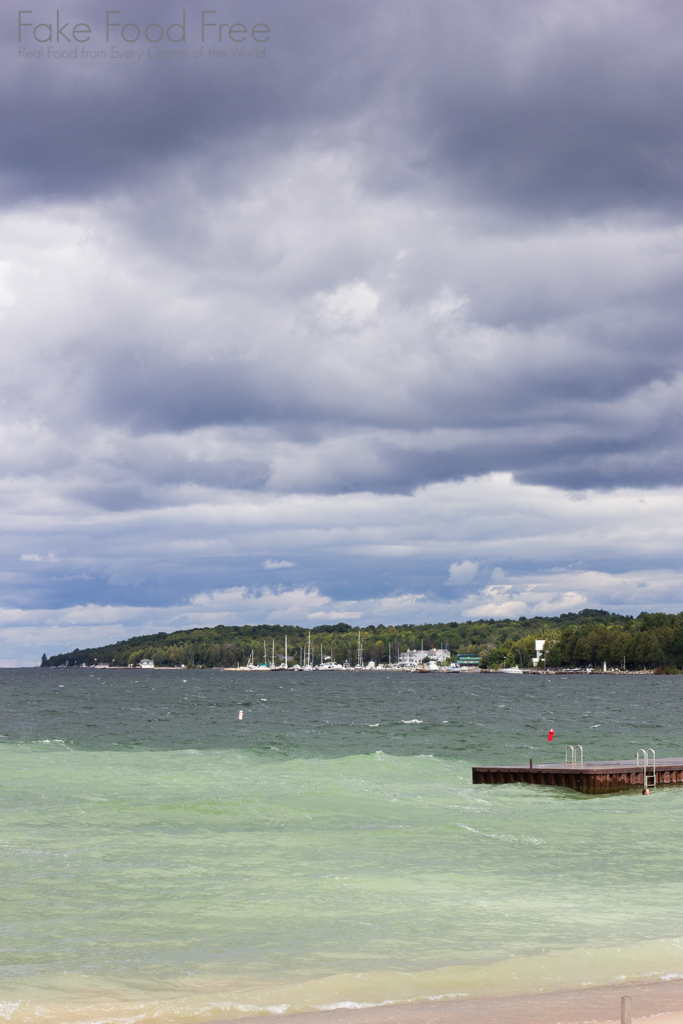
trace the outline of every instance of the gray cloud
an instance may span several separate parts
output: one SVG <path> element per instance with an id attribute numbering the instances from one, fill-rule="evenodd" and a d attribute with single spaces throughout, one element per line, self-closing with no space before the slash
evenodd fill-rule
<path id="1" fill-rule="evenodd" d="M 253 62 L 230 59 L 218 62 L 192 60 L 192 52 L 201 45 L 201 4 L 187 4 L 187 59 L 178 61 L 147 59 L 145 38 L 132 45 L 123 44 L 118 30 L 112 28 L 108 44 L 105 37 L 106 4 L 85 0 L 67 15 L 70 25 L 86 17 L 93 30 L 92 45 L 108 56 L 101 60 L 47 61 L 17 61 L 18 39 L 17 9 L 5 9 L 0 18 L 6 60 L 5 87 L 0 113 L 0 127 L 5 141 L 0 179 L 10 202 L 21 196 L 60 198 L 84 197 L 144 179 L 152 180 L 159 166 L 204 153 L 214 144 L 234 153 L 250 148 L 253 158 L 330 121 L 355 116 L 370 91 L 381 82 L 383 71 L 362 58 L 371 52 L 387 12 L 372 14 L 357 0 L 337 9 L 302 0 L 284 10 L 275 0 L 261 0 L 258 9 L 238 12 L 222 3 L 216 5 L 218 21 L 246 19 L 248 30 L 261 21 L 271 28 L 267 59 Z M 149 22 L 168 24 L 182 18 L 182 4 L 172 9 L 153 0 L 142 0 L 120 14 L 143 28 Z M 25 22 L 55 22 L 55 9 L 34 5 L 32 14 L 23 16 Z M 110 59 L 113 43 L 119 52 L 139 49 L 145 59 Z M 207 30 L 207 43 L 217 41 L 215 30 Z M 31 28 L 24 30 L 24 42 L 31 41 Z M 210 192 L 210 176 L 200 183 Z"/>
<path id="2" fill-rule="evenodd" d="M 225 187 L 209 209 L 183 198 L 184 174 L 159 179 L 157 202 L 167 213 L 161 232 L 147 191 L 139 202 L 20 209 L 6 216 L 4 330 L 11 343 L 4 356 L 5 408 L 16 444 L 3 458 L 69 479 L 65 465 L 98 467 L 77 490 L 112 508 L 153 502 L 152 489 L 177 484 L 288 489 L 406 491 L 421 483 L 509 469 L 525 480 L 570 487 L 659 484 L 681 480 L 679 395 L 682 356 L 678 336 L 681 229 L 638 216 L 546 226 L 502 223 L 484 230 L 485 211 L 455 205 L 442 197 L 380 199 L 360 189 L 358 167 L 347 153 L 312 154 L 297 147 L 262 165 L 248 190 Z M 16 419 L 30 406 L 37 414 L 19 441 Z M 331 210 L 325 199 L 331 186 L 340 198 Z M 276 191 L 282 175 L 290 182 L 287 197 Z M 142 233 L 135 215 L 142 209 L 148 225 Z M 537 295 L 543 295 L 534 319 L 531 311 Z"/>
<path id="3" fill-rule="evenodd" d="M 469 481 L 507 473 L 545 502 L 547 487 L 562 495 L 561 506 L 549 505 L 554 547 L 571 566 L 584 559 L 586 538 L 572 533 L 569 492 L 632 490 L 647 501 L 663 487 L 683 484 L 682 422 L 681 16 L 671 5 L 520 3 L 347 4 L 338 8 L 297 0 L 285 8 L 262 0 L 252 19 L 272 24 L 267 59 L 160 63 L 22 61 L 16 55 L 14 11 L 1 13 L 3 64 L 0 177 L 0 485 L 12 514 L 12 560 L 0 585 L 0 598 L 9 605 L 117 601 L 129 585 L 151 606 L 245 584 L 266 586 L 267 562 L 291 562 L 292 585 L 348 601 L 389 586 L 398 594 L 436 594 L 450 564 L 533 574 L 538 545 L 518 555 L 518 537 L 539 528 L 532 506 L 497 523 L 488 541 L 465 551 L 444 534 L 437 567 L 422 540 L 393 534 L 386 551 L 416 547 L 399 586 L 382 548 L 355 561 L 355 528 L 329 531 L 330 505 L 318 525 L 302 526 L 296 502 L 355 500 L 369 494 L 380 509 L 443 485 L 461 507 Z M 262 509 L 277 509 L 257 537 L 246 539 L 225 508 Z M 623 573 L 624 548 L 598 565 L 600 545 L 589 543 L 595 572 Z M 135 21 L 178 18 L 151 0 L 135 8 Z M 105 6 L 84 0 L 81 16 L 101 25 Z M 471 607 L 504 605 L 508 598 L 476 592 Z M 449 602 L 469 595 L 450 589 Z M 469 588 L 462 574 L 451 585 Z"/>
<path id="4" fill-rule="evenodd" d="M 267 59 L 260 62 L 227 61 L 218 70 L 210 61 L 164 62 L 18 62 L 16 56 L 17 11 L 6 9 L 0 21 L 6 54 L 0 122 L 3 133 L 3 175 L 7 195 L 81 196 L 154 177 L 161 165 L 200 156 L 217 146 L 249 177 L 249 168 L 237 158 L 246 150 L 254 160 L 296 140 L 311 139 L 316 146 L 353 139 L 366 150 L 365 182 L 376 191 L 422 191 L 431 182 L 447 185 L 459 199 L 474 199 L 541 218 L 590 215 L 613 209 L 679 210 L 681 193 L 681 13 L 662 1 L 632 6 L 611 0 L 586 10 L 576 5 L 528 0 L 502 6 L 492 0 L 451 3 L 429 0 L 416 9 L 406 4 L 349 2 L 342 8 L 300 0 L 284 9 L 273 0 L 262 0 L 246 20 L 261 18 L 272 27 Z M 144 0 L 130 16 L 140 23 L 179 17 L 181 12 Z M 81 6 L 100 40 L 106 5 L 91 1 Z M 189 38 L 196 42 L 201 5 L 187 6 Z M 211 193 L 213 176 L 201 175 L 195 182 Z M 35 10 L 34 18 L 54 19 L 54 10 Z M 218 4 L 219 19 L 235 12 Z"/>
<path id="5" fill-rule="evenodd" d="M 630 5 L 612 1 L 585 9 L 576 5 L 527 3 L 438 6 L 440 29 L 421 80 L 418 130 L 428 142 L 430 156 L 436 156 L 443 174 L 473 193 L 544 218 L 591 215 L 600 211 L 629 208 L 681 210 L 681 14 L 664 3 Z"/>

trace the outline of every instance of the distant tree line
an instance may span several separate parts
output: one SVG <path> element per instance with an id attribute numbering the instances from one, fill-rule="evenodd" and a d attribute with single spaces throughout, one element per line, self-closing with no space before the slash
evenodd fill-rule
<path id="1" fill-rule="evenodd" d="M 683 614 L 642 613 L 636 618 L 625 621 L 583 621 L 560 628 L 548 626 L 536 633 L 517 638 L 510 637 L 487 651 L 484 657 L 489 667 L 518 665 L 528 668 L 535 653 L 535 639 L 546 639 L 546 648 L 540 664 L 550 667 L 596 667 L 621 668 L 625 670 L 653 669 L 675 674 L 683 669 Z"/>
<path id="2" fill-rule="evenodd" d="M 659 669 L 674 672 L 683 669 L 683 614 L 642 613 L 635 618 L 587 608 L 579 613 L 565 613 L 556 617 L 543 617 L 394 626 L 372 625 L 359 627 L 365 662 L 395 663 L 400 653 L 410 649 L 446 648 L 454 659 L 459 654 L 479 655 L 482 667 L 530 667 L 537 639 L 546 639 L 543 663 L 550 667 L 608 666 L 629 669 Z M 43 667 L 92 665 L 104 663 L 121 668 L 150 657 L 158 667 L 185 666 L 192 669 L 245 666 L 253 653 L 255 663 L 270 662 L 274 651 L 276 664 L 283 664 L 286 634 L 289 664 L 302 662 L 310 631 L 295 625 L 217 626 L 135 637 L 105 646 L 74 651 L 49 657 L 43 655 Z M 329 655 L 334 662 L 356 664 L 359 628 L 344 622 L 333 625 L 320 625 L 310 630 L 312 656 L 315 664 Z"/>

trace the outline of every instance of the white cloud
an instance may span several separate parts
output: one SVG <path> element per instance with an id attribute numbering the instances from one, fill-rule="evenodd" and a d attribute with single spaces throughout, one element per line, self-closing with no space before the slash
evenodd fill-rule
<path id="1" fill-rule="evenodd" d="M 452 563 L 449 569 L 449 573 L 446 585 L 458 585 L 470 582 L 474 577 L 478 570 L 478 563 L 466 560 L 461 563 Z"/>
<path id="2" fill-rule="evenodd" d="M 463 612 L 468 618 L 511 617 L 539 615 L 552 616 L 586 607 L 597 607 L 629 614 L 642 610 L 683 610 L 683 571 L 667 569 L 632 571 L 613 573 L 579 569 L 508 576 L 506 584 L 490 584 L 461 603 Z"/>
<path id="3" fill-rule="evenodd" d="M 570 611 L 577 611 L 587 606 L 589 599 L 587 594 L 574 591 L 559 591 L 552 587 L 543 589 L 543 584 L 531 583 L 526 586 L 513 584 L 503 585 L 489 585 L 476 596 L 481 603 L 471 605 L 464 610 L 468 618 L 516 618 L 523 614 L 529 617 L 536 615 L 553 616 Z"/>
<path id="4" fill-rule="evenodd" d="M 175 623 L 230 621 L 323 621 L 334 618 L 350 621 L 421 621 L 540 614 L 598 606 L 635 614 L 642 610 L 683 609 L 683 488 L 574 492 L 516 483 L 508 473 L 419 487 L 414 494 L 356 493 L 337 495 L 237 491 L 193 484 L 160 489 L 165 505 L 125 511 L 95 509 L 73 497 L 45 492 L 39 479 L 0 479 L 0 553 L 5 572 L 0 573 L 0 631 L 4 655 L 35 661 L 41 653 L 86 646 L 93 630 L 107 639 L 169 628 Z M 263 564 L 263 548 L 279 552 L 278 562 L 296 563 L 299 588 L 253 590 L 249 559 Z M 448 558 L 466 593 L 454 600 L 444 580 L 443 565 Z M 50 612 L 15 606 L 22 586 L 32 595 L 32 605 Z M 49 555 L 26 560 L 27 552 L 59 551 L 59 578 Z M 487 584 L 469 590 L 463 576 L 475 573 Z M 87 600 L 60 601 L 67 585 L 71 594 L 87 594 Z M 350 597 L 348 582 L 342 600 L 338 580 L 353 581 Z"/>
<path id="5" fill-rule="evenodd" d="M 367 282 L 360 281 L 341 286 L 332 294 L 325 296 L 318 296 L 317 300 L 321 306 L 320 321 L 327 327 L 334 331 L 356 330 L 365 325 L 376 311 L 379 303 L 379 295 Z"/>
<path id="6" fill-rule="evenodd" d="M 8 283 L 11 272 L 12 266 L 7 260 L 0 262 L 0 313 L 5 311 L 15 304 L 16 298 L 10 288 Z"/>
<path id="7" fill-rule="evenodd" d="M 291 561 L 283 560 L 266 559 L 262 564 L 263 569 L 273 570 L 296 567 L 296 563 Z"/>
<path id="8" fill-rule="evenodd" d="M 27 610 L 0 608 L 0 637 L 4 651 L 15 655 L 12 663 L 37 664 L 43 650 L 50 654 L 105 644 L 133 635 L 224 624 L 289 623 L 302 626 L 343 621 L 360 624 L 368 622 L 390 624 L 453 621 L 481 618 L 516 618 L 523 615 L 553 616 L 587 607 L 601 607 L 629 614 L 636 610 L 683 610 L 683 574 L 663 568 L 657 571 L 613 573 L 577 570 L 519 575 L 503 585 L 489 585 L 459 601 L 445 600 L 423 593 L 401 593 L 386 597 L 371 597 L 359 600 L 336 600 L 315 587 L 275 588 L 232 587 L 196 594 L 187 602 L 166 607 L 77 605 L 65 608 Z"/>

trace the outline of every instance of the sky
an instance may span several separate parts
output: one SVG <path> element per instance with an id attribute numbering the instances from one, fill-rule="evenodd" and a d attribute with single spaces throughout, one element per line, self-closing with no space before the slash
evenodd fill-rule
<path id="1" fill-rule="evenodd" d="M 32 9 L 3 5 L 0 21 L 0 665 L 34 664 L 47 655 L 146 633 L 222 623 L 403 623 L 558 614 L 591 606 L 626 613 L 683 609 L 683 344 L 683 8 L 661 0 L 390 0 L 215 0 L 213 9 L 185 0 L 140 0 L 115 10 L 97 0 L 32 1 Z"/>

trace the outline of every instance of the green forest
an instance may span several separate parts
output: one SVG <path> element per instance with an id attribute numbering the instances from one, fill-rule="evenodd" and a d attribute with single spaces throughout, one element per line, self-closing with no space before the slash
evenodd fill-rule
<path id="1" fill-rule="evenodd" d="M 396 663 L 399 653 L 412 649 L 445 648 L 453 660 L 459 655 L 479 655 L 482 668 L 530 667 L 537 639 L 546 639 L 546 667 L 580 667 L 640 669 L 678 673 L 683 667 L 683 613 L 643 613 L 634 617 L 585 608 L 582 612 L 545 617 L 424 624 L 353 626 L 347 623 L 316 626 L 310 630 L 312 657 L 315 664 L 328 655 L 334 662 L 356 664 L 359 633 L 365 662 Z M 295 625 L 217 626 L 135 637 L 108 645 L 43 657 L 43 667 L 110 665 L 119 668 L 137 664 L 143 657 L 153 659 L 157 667 L 217 668 L 245 666 L 252 655 L 255 663 L 270 662 L 274 651 L 276 664 L 283 664 L 287 636 L 288 664 L 302 663 L 309 630 Z"/>

